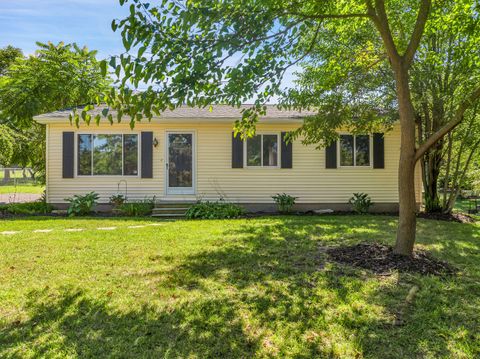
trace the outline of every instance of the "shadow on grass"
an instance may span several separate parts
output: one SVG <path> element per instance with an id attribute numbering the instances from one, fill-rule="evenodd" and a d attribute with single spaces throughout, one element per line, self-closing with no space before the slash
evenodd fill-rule
<path id="1" fill-rule="evenodd" d="M 139 217 L 140 216 L 135 217 L 115 216 L 111 215 L 97 216 L 78 216 L 72 217 L 61 215 L 18 215 L 12 216 L 14 215 L 1 218 L 0 216 L 1 221 L 8 224 L 8 221 L 16 222 L 25 221 L 43 221 L 47 220 L 52 221 L 84 221 L 96 221 L 100 222 L 108 220 L 109 221 L 123 221 L 127 220 L 132 222 L 143 221 L 155 222 L 166 221 L 149 216 Z"/>
<path id="2" fill-rule="evenodd" d="M 378 358 L 458 356 L 474 357 L 480 353 L 478 331 L 479 283 L 478 272 L 472 273 L 474 279 L 456 278 L 450 279 L 404 274 L 391 278 L 378 278 L 368 272 L 329 263 L 324 254 L 325 247 L 373 240 L 392 244 L 395 231 L 395 220 L 390 217 L 338 217 L 310 218 L 280 217 L 266 220 L 232 222 L 232 228 L 222 234 L 213 250 L 188 255 L 173 270 L 154 265 L 163 257 L 154 258 L 148 276 L 161 278 L 157 283 L 157 293 L 172 293 L 172 297 L 161 305 L 148 305 L 136 310 L 119 311 L 105 299 L 92 298 L 84 290 L 64 289 L 58 294 L 48 290 L 31 292 L 25 307 L 29 314 L 28 321 L 10 324 L 0 332 L 0 357 L 25 356 L 25 350 L 33 350 L 36 356 L 49 356 L 53 353 L 68 353 L 82 357 L 163 357 L 240 358 L 260 356 L 295 357 L 374 357 Z M 461 244 L 449 238 L 452 233 L 435 232 L 435 237 L 428 237 L 428 222 L 419 224 L 422 243 L 439 242 L 438 254 L 458 265 L 471 265 L 470 260 L 454 252 L 460 248 L 471 255 L 478 244 L 478 227 L 451 227 L 464 238 Z M 406 306 L 405 298 L 412 285 L 420 286 L 420 290 L 414 302 Z M 394 317 L 400 313 L 403 325 L 392 325 Z M 189 292 L 195 293 L 194 299 L 189 298 Z"/>
<path id="3" fill-rule="evenodd" d="M 282 337 L 279 341 L 279 353 L 283 356 L 351 356 L 364 355 L 377 358 L 452 355 L 480 355 L 477 312 L 480 290 L 478 271 L 470 274 L 475 277 L 442 278 L 401 273 L 394 279 L 387 280 L 376 277 L 369 272 L 329 263 L 324 254 L 325 246 L 374 241 L 393 244 L 396 226 L 394 218 L 351 217 L 347 220 L 337 217 L 317 219 L 298 219 L 286 217 L 261 226 L 257 223 L 244 225 L 226 232 L 229 244 L 217 250 L 190 256 L 185 262 L 170 272 L 168 285 L 189 288 L 199 288 L 207 293 L 212 281 L 236 289 L 240 293 L 242 302 L 265 330 L 273 332 Z M 443 223 L 443 229 L 433 223 L 425 221 L 419 224 L 419 238 L 425 245 L 437 241 L 442 249 L 432 250 L 436 254 L 466 270 L 473 265 L 477 268 L 480 261 L 478 250 L 478 226 Z M 414 303 L 406 303 L 406 296 L 413 285 L 421 288 Z M 302 348 L 298 353 L 287 352 L 296 345 Z M 457 233 L 461 240 L 450 238 Z M 310 332 L 316 333 L 313 338 L 308 338 Z"/>
<path id="4" fill-rule="evenodd" d="M 108 301 L 89 298 L 85 293 L 79 290 L 65 289 L 55 295 L 46 290 L 30 292 L 26 307 L 30 316 L 26 322 L 14 323 L 0 331 L 0 358 L 31 356 L 32 352 L 34 357 L 49 357 L 67 354 L 84 358 L 117 357 L 193 357 L 206 358 L 237 357 L 251 357 L 259 344 L 243 335 L 242 324 L 235 312 L 235 307 L 229 301 L 220 298 L 204 300 L 194 303 L 180 303 L 174 307 L 161 310 L 157 308 L 145 306 L 137 311 L 117 312 L 109 306 Z"/>

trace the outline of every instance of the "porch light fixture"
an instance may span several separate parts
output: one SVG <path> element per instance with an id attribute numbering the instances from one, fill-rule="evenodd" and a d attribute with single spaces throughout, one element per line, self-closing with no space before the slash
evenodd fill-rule
<path id="1" fill-rule="evenodd" d="M 160 142 L 156 139 L 158 138 L 154 138 L 153 143 L 153 145 L 155 148 L 158 147 L 159 143 Z"/>

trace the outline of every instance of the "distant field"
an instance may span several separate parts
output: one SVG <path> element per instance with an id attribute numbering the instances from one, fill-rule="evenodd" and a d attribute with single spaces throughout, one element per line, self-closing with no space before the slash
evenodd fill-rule
<path id="1" fill-rule="evenodd" d="M 45 187 L 44 186 L 34 182 L 30 175 L 27 169 L 25 172 L 25 178 L 23 169 L 10 169 L 8 182 L 4 183 L 5 175 L 5 171 L 2 167 L 0 170 L 0 194 L 26 193 L 31 194 L 40 194 L 44 191 Z"/>
<path id="2" fill-rule="evenodd" d="M 12 185 L 14 184 L 3 185 L 2 186 L 0 182 L 0 194 L 26 193 L 36 194 L 40 194 L 44 191 L 45 187 L 41 185 L 31 184 L 26 183 L 28 184 Z"/>

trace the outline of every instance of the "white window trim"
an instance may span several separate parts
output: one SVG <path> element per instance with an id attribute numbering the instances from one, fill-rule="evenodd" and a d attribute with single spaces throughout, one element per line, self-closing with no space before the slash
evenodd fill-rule
<path id="1" fill-rule="evenodd" d="M 262 135 L 261 142 L 261 146 L 260 150 L 261 158 L 261 166 L 248 166 L 247 149 L 247 140 L 244 140 L 243 152 L 244 162 L 244 168 L 253 169 L 276 169 L 281 168 L 281 133 L 277 132 L 258 132 L 254 135 Z M 263 166 L 263 135 L 277 135 L 277 166 Z"/>
<path id="2" fill-rule="evenodd" d="M 355 169 L 373 169 L 373 138 L 372 134 L 362 134 L 356 135 L 351 133 L 343 132 L 344 133 L 339 133 L 339 137 L 337 143 L 337 162 L 338 168 Z M 360 166 L 356 165 L 356 136 L 369 135 L 369 166 Z M 352 135 L 354 139 L 353 146 L 354 153 L 353 154 L 354 165 L 352 166 L 341 165 L 341 140 L 340 135 Z"/>
<path id="3" fill-rule="evenodd" d="M 140 171 L 141 157 L 141 137 L 139 132 L 103 132 L 80 131 L 75 133 L 74 143 L 75 149 L 75 156 L 74 160 L 75 170 L 75 177 L 84 178 L 140 178 L 141 174 Z M 93 137 L 92 140 L 91 162 L 92 164 L 92 174 L 88 175 L 82 175 L 78 174 L 78 139 L 79 135 L 122 135 L 122 175 L 95 175 L 93 172 Z M 124 167 L 123 135 L 137 135 L 137 175 L 123 175 Z"/>

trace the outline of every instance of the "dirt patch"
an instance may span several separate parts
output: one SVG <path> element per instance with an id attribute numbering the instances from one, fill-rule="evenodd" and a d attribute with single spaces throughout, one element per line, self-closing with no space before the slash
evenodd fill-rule
<path id="1" fill-rule="evenodd" d="M 460 213 L 442 214 L 444 213 L 430 213 L 422 212 L 418 214 L 418 218 L 437 220 L 454 222 L 463 223 L 474 223 L 476 220 L 472 217 L 466 214 Z"/>
<path id="2" fill-rule="evenodd" d="M 412 272 L 427 275 L 438 275 L 440 276 L 456 274 L 457 270 L 446 262 L 437 259 L 424 251 L 416 250 L 411 258 L 395 254 L 392 247 L 376 243 L 361 243 L 356 245 L 331 248 L 327 250 L 328 256 L 334 261 L 370 270 L 377 274 L 389 274 L 396 270 L 403 272 Z"/>

